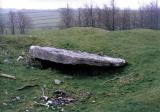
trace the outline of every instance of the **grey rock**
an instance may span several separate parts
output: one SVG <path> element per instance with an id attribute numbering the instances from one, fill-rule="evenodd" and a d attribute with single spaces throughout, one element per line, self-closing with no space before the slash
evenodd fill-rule
<path id="1" fill-rule="evenodd" d="M 32 58 L 37 58 L 43 60 L 45 60 L 57 63 L 63 64 L 80 65 L 87 65 L 96 66 L 113 67 L 120 67 L 125 65 L 126 63 L 126 61 L 124 59 L 108 57 L 109 56 L 100 56 L 96 54 L 93 54 L 85 52 L 79 52 L 81 51 L 76 52 L 69 50 L 61 49 L 46 47 L 35 46 L 31 46 L 29 50 L 29 53 Z"/>
<path id="2" fill-rule="evenodd" d="M 10 60 L 6 59 L 5 58 L 4 63 L 9 63 L 9 61 Z"/>
<path id="3" fill-rule="evenodd" d="M 22 99 L 18 96 L 14 99 L 18 100 Z"/>
<path id="4" fill-rule="evenodd" d="M 54 82 L 54 84 L 58 85 L 62 83 L 63 82 L 57 79 L 55 79 Z"/>
<path id="5" fill-rule="evenodd" d="M 3 106 L 7 106 L 8 104 L 7 103 L 3 103 Z"/>

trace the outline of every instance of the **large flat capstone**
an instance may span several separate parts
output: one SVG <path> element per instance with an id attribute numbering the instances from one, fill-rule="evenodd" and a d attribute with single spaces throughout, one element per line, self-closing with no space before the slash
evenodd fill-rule
<path id="1" fill-rule="evenodd" d="M 108 67 L 120 67 L 125 65 L 126 63 L 126 61 L 124 59 L 108 57 L 109 56 L 102 56 L 95 54 L 93 54 L 85 52 L 78 51 L 76 52 L 69 50 L 61 49 L 46 47 L 35 46 L 31 46 L 29 50 L 29 53 L 32 58 L 38 58 L 38 59 L 50 61 L 55 63 L 64 64 L 79 65 L 83 65 L 98 66 L 103 67 L 101 66 Z"/>

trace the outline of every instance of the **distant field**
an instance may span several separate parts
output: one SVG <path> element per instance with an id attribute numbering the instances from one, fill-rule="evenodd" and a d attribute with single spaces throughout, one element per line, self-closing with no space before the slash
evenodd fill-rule
<path id="1" fill-rule="evenodd" d="M 160 31 L 157 31 L 141 29 L 122 31 L 108 32 L 104 30 L 93 28 L 69 28 L 71 29 L 59 30 L 31 30 L 27 35 L 3 36 L 0 37 L 0 73 L 15 75 L 17 79 L 16 80 L 12 80 L 0 77 L 0 112 L 24 112 L 27 110 L 30 112 L 53 112 L 52 108 L 48 109 L 46 107 L 34 105 L 34 101 L 37 101 L 42 94 L 40 87 L 27 88 L 21 91 L 16 91 L 16 89 L 28 84 L 38 84 L 45 85 L 45 94 L 50 97 L 53 96 L 53 92 L 58 89 L 68 92 L 72 96 L 76 99 L 75 103 L 63 107 L 65 112 L 160 112 L 160 41 Z M 51 69 L 44 70 L 33 68 L 22 62 L 17 62 L 18 55 L 27 54 L 30 45 L 35 45 L 46 46 L 69 49 L 77 51 L 78 50 L 85 51 L 102 55 L 107 55 L 115 57 L 120 57 L 126 59 L 128 63 L 126 67 L 111 71 L 89 71 L 87 70 L 79 72 L 72 70 L 65 72 L 57 69 L 49 70 Z M 59 85 L 53 85 L 53 79 L 58 79 L 64 82 Z M 16 96 L 20 96 L 20 100 L 13 100 Z M 67 79 L 66 76 L 72 77 L 72 79 Z M 55 111 L 59 112 L 59 110 Z"/>
<path id="2" fill-rule="evenodd" d="M 59 11 L 61 10 L 20 10 L 23 11 L 29 18 L 30 16 L 30 18 L 32 22 L 32 27 L 35 28 L 54 28 L 58 26 L 59 26 L 60 19 L 61 19 Z M 8 14 L 10 10 L 8 9 L 4 9 L 6 10 L 0 10 L 0 14 L 5 18 L 7 24 L 8 18 Z M 17 11 L 19 10 L 15 10 L 15 9 L 12 11 Z"/>

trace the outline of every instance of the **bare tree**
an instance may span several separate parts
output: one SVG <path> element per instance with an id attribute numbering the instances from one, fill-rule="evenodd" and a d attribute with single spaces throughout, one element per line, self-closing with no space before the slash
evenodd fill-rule
<path id="1" fill-rule="evenodd" d="M 143 28 L 158 29 L 159 19 L 159 12 L 158 1 L 156 0 L 154 0 L 150 2 L 151 3 L 140 8 L 140 23 L 142 28 Z"/>
<path id="2" fill-rule="evenodd" d="M 92 2 L 88 5 L 89 4 L 85 4 L 85 8 L 83 10 L 83 16 L 84 26 L 91 27 L 95 27 L 95 17 L 93 3 Z"/>
<path id="3" fill-rule="evenodd" d="M 4 34 L 5 26 L 5 24 L 4 19 L 2 15 L 0 15 L 0 34 Z"/>
<path id="4" fill-rule="evenodd" d="M 12 11 L 10 11 L 9 14 L 9 27 L 10 25 L 11 34 L 15 35 L 13 34 L 15 34 L 16 20 L 16 13 Z"/>
<path id="5" fill-rule="evenodd" d="M 85 8 L 83 10 L 83 18 L 84 26 L 88 27 L 89 25 L 90 27 L 90 20 L 89 13 L 88 9 L 89 11 L 89 7 L 86 3 L 85 5 Z"/>
<path id="6" fill-rule="evenodd" d="M 112 13 L 112 29 L 114 32 L 115 28 L 115 0 L 111 0 Z"/>
<path id="7" fill-rule="evenodd" d="M 140 7 L 139 10 L 138 14 L 139 20 L 139 24 L 140 28 L 143 28 L 144 27 L 145 15 L 144 7 Z"/>
<path id="8" fill-rule="evenodd" d="M 95 9 L 95 26 L 100 28 L 101 26 L 102 28 L 102 16 L 103 18 L 102 10 L 98 7 L 96 8 Z"/>
<path id="9" fill-rule="evenodd" d="M 129 11 L 132 13 L 130 13 L 131 17 L 131 28 L 139 28 L 140 27 L 139 23 L 140 25 L 139 21 L 139 18 L 138 11 L 136 10 L 131 11 L 133 10 Z"/>
<path id="10" fill-rule="evenodd" d="M 78 23 L 77 21 L 78 26 L 82 26 L 82 9 L 79 8 L 78 11 Z"/>
<path id="11" fill-rule="evenodd" d="M 84 8 L 78 9 L 74 15 L 74 10 L 72 10 L 67 4 L 67 8 L 64 9 L 61 14 L 62 14 L 62 21 L 64 24 L 64 26 L 68 27 L 76 25 L 77 26 L 96 27 L 103 28 L 109 30 L 118 30 L 122 29 L 139 28 L 147 28 L 156 29 L 160 28 L 160 17 L 159 19 L 160 13 L 160 9 L 158 6 L 158 0 L 154 0 L 150 2 L 150 4 L 144 6 L 139 8 L 139 10 L 123 9 L 125 10 L 120 9 L 117 7 L 116 6 L 115 0 L 111 0 L 111 7 L 109 7 L 106 5 L 105 4 L 103 8 L 96 7 L 95 9 L 92 2 L 89 4 L 85 4 Z M 73 25 L 74 21 L 76 21 L 75 24 L 74 23 Z"/>
<path id="12" fill-rule="evenodd" d="M 89 12 L 90 24 L 91 27 L 95 27 L 95 21 L 94 12 L 93 3 L 91 3 L 88 10 Z"/>
<path id="13" fill-rule="evenodd" d="M 124 9 L 122 15 L 122 28 L 123 30 L 128 29 L 130 29 L 130 9 Z"/>
<path id="14" fill-rule="evenodd" d="M 21 11 L 17 12 L 17 22 L 18 28 L 20 32 L 20 34 L 25 34 L 26 30 L 26 28 L 30 27 L 31 25 L 31 21 L 29 17 L 25 15 L 25 13 Z"/>
<path id="15" fill-rule="evenodd" d="M 156 1 L 153 1 L 150 3 L 151 15 L 150 14 L 151 18 L 151 28 L 154 29 L 158 29 L 158 15 L 159 17 L 158 12 L 158 0 L 154 0 Z"/>
<path id="16" fill-rule="evenodd" d="M 61 10 L 61 18 L 62 16 L 61 22 L 62 26 L 66 28 L 72 27 L 74 22 L 74 11 L 70 8 L 68 4 L 67 3 L 67 7 Z"/>
<path id="17" fill-rule="evenodd" d="M 104 7 L 102 11 L 102 16 L 103 14 L 102 18 L 102 22 L 104 26 L 105 29 L 109 30 L 113 30 L 112 25 L 112 9 L 111 9 L 105 5 L 104 6 Z"/>

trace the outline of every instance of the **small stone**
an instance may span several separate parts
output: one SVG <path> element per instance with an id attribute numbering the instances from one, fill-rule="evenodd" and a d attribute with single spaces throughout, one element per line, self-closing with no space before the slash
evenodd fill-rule
<path id="1" fill-rule="evenodd" d="M 7 103 L 3 103 L 3 106 L 7 106 Z"/>
<path id="2" fill-rule="evenodd" d="M 5 58 L 4 63 L 8 63 L 9 61 L 10 60 L 6 59 Z"/>
<path id="3" fill-rule="evenodd" d="M 55 79 L 54 82 L 54 84 L 58 85 L 62 83 L 63 82 L 57 79 Z"/>
<path id="4" fill-rule="evenodd" d="M 20 97 L 18 96 L 17 95 L 16 100 L 20 100 Z"/>
<path id="5" fill-rule="evenodd" d="M 25 52 L 23 50 L 21 54 L 24 56 L 25 54 Z"/>
<path id="6" fill-rule="evenodd" d="M 9 59 L 5 59 L 3 62 L 7 64 L 12 64 L 12 63 Z"/>
<path id="7" fill-rule="evenodd" d="M 40 99 L 44 101 L 47 101 L 49 99 L 48 96 L 42 96 Z"/>
<path id="8" fill-rule="evenodd" d="M 5 94 L 8 95 L 8 91 L 6 90 L 5 89 Z"/>
<path id="9" fill-rule="evenodd" d="M 95 103 L 97 101 L 93 100 L 92 103 Z"/>
<path id="10" fill-rule="evenodd" d="M 48 100 L 46 104 L 50 106 L 51 105 L 53 105 L 53 103 L 50 99 L 49 102 Z"/>
<path id="11" fill-rule="evenodd" d="M 59 111 L 63 112 L 64 110 L 64 108 L 63 108 Z"/>

